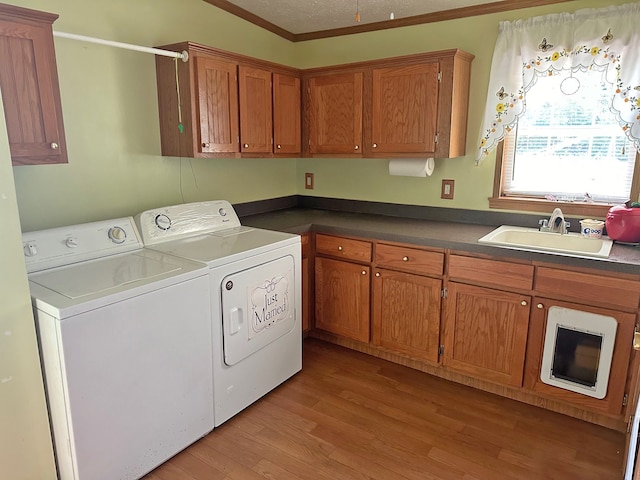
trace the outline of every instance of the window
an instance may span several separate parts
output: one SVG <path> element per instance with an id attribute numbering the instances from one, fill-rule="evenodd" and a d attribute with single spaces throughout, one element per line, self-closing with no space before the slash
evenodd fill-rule
<path id="1" fill-rule="evenodd" d="M 540 77 L 527 94 L 525 111 L 516 124 L 504 137 L 500 169 L 500 185 L 493 197 L 576 203 L 592 202 L 607 205 L 622 203 L 638 196 L 632 189 L 636 160 L 636 150 L 626 137 L 609 108 L 613 86 L 604 79 L 603 72 L 595 70 L 579 71 L 572 73 L 563 71 L 556 74 Z M 600 213 L 596 205 L 594 216 Z M 589 205 L 582 205 L 582 212 Z"/>
<path id="2" fill-rule="evenodd" d="M 476 153 L 476 165 L 497 151 L 496 173 L 493 197 L 489 199 L 491 207 L 515 210 L 548 211 L 558 205 L 567 213 L 588 216 L 604 216 L 610 205 L 628 200 L 638 201 L 640 169 L 640 43 L 637 26 L 640 21 L 640 2 L 630 4 L 549 15 L 510 22 L 500 22 L 491 68 L 484 116 Z"/>

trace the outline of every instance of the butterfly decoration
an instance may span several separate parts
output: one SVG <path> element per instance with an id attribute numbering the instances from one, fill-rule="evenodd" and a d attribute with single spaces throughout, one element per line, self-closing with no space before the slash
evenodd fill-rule
<path id="1" fill-rule="evenodd" d="M 545 36 L 542 40 L 542 42 L 538 45 L 538 49 L 542 51 L 542 52 L 546 52 L 552 48 L 555 45 L 547 43 L 547 40 Z"/>
<path id="2" fill-rule="evenodd" d="M 496 96 L 501 100 L 502 100 L 509 95 L 508 94 L 504 92 L 504 87 L 502 86 L 500 90 L 496 93 Z"/>
<path id="3" fill-rule="evenodd" d="M 606 44 L 607 43 L 613 39 L 613 34 L 611 33 L 611 29 L 608 29 L 608 31 L 606 35 L 602 37 L 602 41 Z"/>

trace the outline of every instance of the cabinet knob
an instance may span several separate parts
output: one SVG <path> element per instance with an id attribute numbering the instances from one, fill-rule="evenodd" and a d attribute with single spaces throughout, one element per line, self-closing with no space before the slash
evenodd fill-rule
<path id="1" fill-rule="evenodd" d="M 403 258 L 402 256 L 402 261 L 405 262 L 406 262 L 410 259 L 406 256 L 404 256 Z"/>
<path id="2" fill-rule="evenodd" d="M 59 146 L 58 143 L 54 142 L 53 141 L 50 145 L 51 149 L 56 150 L 60 147 Z"/>
<path id="3" fill-rule="evenodd" d="M 377 148 L 377 143 L 373 143 L 372 147 L 375 148 Z"/>
<path id="4" fill-rule="evenodd" d="M 380 273 L 378 272 L 376 272 L 375 276 L 378 277 L 380 277 Z"/>
<path id="5" fill-rule="evenodd" d="M 281 149 L 282 148 L 280 144 L 278 144 L 277 147 L 277 149 Z"/>
<path id="6" fill-rule="evenodd" d="M 210 144 L 208 143 L 202 143 L 202 147 L 205 148 L 209 148 Z"/>
<path id="7" fill-rule="evenodd" d="M 343 250 L 343 247 L 342 246 L 338 246 L 338 250 L 341 251 Z"/>
<path id="8" fill-rule="evenodd" d="M 367 273 L 366 270 L 362 270 L 361 274 L 364 275 L 368 274 Z"/>
<path id="9" fill-rule="evenodd" d="M 244 148 L 248 148 L 249 146 L 250 145 L 246 143 L 244 144 L 243 145 Z"/>
<path id="10" fill-rule="evenodd" d="M 527 306 L 528 304 L 526 300 L 522 300 L 521 303 L 522 306 Z"/>
<path id="11" fill-rule="evenodd" d="M 535 306 L 539 309 L 543 309 L 544 307 L 544 305 L 540 303 L 539 303 Z"/>
<path id="12" fill-rule="evenodd" d="M 358 144 L 357 146 L 356 144 L 354 147 L 354 150 L 358 150 L 359 148 Z"/>

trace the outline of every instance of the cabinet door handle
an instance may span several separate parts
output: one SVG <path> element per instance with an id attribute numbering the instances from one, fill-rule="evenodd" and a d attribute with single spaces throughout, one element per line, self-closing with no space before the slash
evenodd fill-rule
<path id="1" fill-rule="evenodd" d="M 202 147 L 205 148 L 209 148 L 210 144 L 208 143 L 202 143 Z"/>
<path id="2" fill-rule="evenodd" d="M 521 303 L 522 306 L 527 306 L 528 304 L 526 300 L 522 300 Z"/>
<path id="3" fill-rule="evenodd" d="M 404 256 L 403 258 L 402 256 L 402 261 L 405 262 L 406 262 L 410 259 L 406 256 Z"/>
<path id="4" fill-rule="evenodd" d="M 541 303 L 539 303 L 535 306 L 539 309 L 543 309 L 544 307 L 545 306 Z"/>
<path id="5" fill-rule="evenodd" d="M 361 274 L 364 275 L 368 274 L 367 273 L 366 270 L 362 270 Z"/>
<path id="6" fill-rule="evenodd" d="M 380 273 L 378 272 L 376 272 L 375 276 L 378 277 L 380 277 Z"/>
<path id="7" fill-rule="evenodd" d="M 357 146 L 356 144 L 354 147 L 354 150 L 358 150 L 359 148 L 358 144 Z"/>
<path id="8" fill-rule="evenodd" d="M 243 146 L 244 148 L 248 148 L 249 146 L 249 144 L 245 143 Z"/>
<path id="9" fill-rule="evenodd" d="M 378 144 L 377 146 L 377 143 L 373 143 L 372 147 L 375 148 L 377 148 Z"/>
<path id="10" fill-rule="evenodd" d="M 53 141 L 50 145 L 51 149 L 56 150 L 60 147 L 59 146 L 58 143 L 54 142 Z"/>
<path id="11" fill-rule="evenodd" d="M 277 149 L 281 149 L 282 148 L 280 144 L 278 144 L 277 147 Z"/>
<path id="12" fill-rule="evenodd" d="M 338 250 L 341 251 L 343 250 L 343 247 L 342 246 L 338 246 Z"/>

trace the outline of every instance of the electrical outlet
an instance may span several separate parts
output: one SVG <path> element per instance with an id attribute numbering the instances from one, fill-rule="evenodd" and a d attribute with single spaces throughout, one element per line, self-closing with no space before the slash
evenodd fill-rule
<path id="1" fill-rule="evenodd" d="M 305 173 L 305 189 L 313 189 L 314 187 L 314 174 L 312 173 Z"/>
<path id="2" fill-rule="evenodd" d="M 441 198 L 444 199 L 453 199 L 454 197 L 454 180 L 450 179 L 443 179 L 442 181 Z"/>

